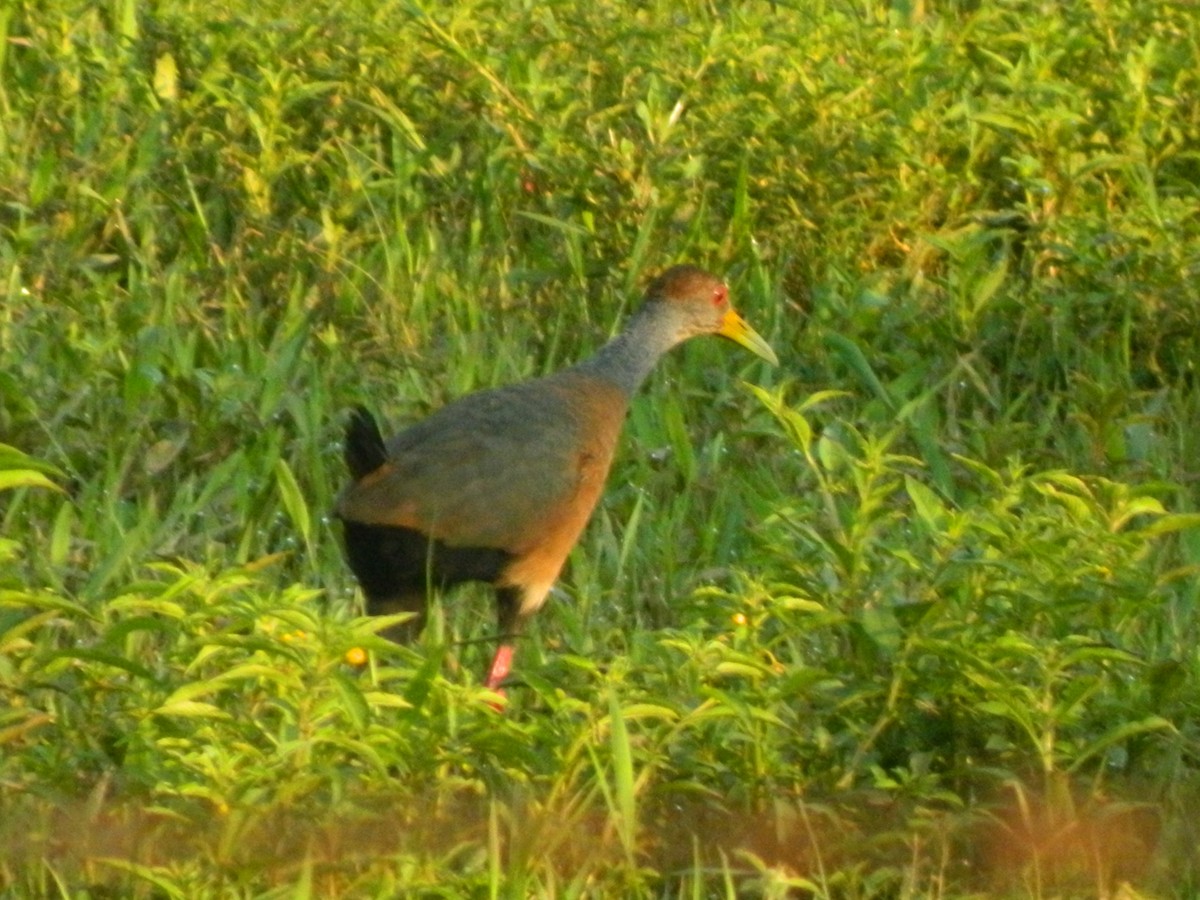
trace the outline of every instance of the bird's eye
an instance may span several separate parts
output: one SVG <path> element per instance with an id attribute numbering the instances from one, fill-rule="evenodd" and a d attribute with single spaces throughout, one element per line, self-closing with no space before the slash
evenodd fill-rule
<path id="1" fill-rule="evenodd" d="M 728 288 L 723 284 L 716 287 L 713 292 L 712 301 L 714 306 L 720 306 L 726 304 L 728 297 Z"/>

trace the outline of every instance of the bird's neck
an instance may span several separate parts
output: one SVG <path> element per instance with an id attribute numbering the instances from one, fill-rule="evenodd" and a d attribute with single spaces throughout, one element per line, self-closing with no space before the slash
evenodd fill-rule
<path id="1" fill-rule="evenodd" d="M 632 396 L 651 372 L 660 358 L 679 341 L 678 333 L 653 306 L 645 306 L 634 315 L 623 331 L 598 350 L 594 355 L 576 366 L 576 370 L 611 381 L 628 396 Z"/>

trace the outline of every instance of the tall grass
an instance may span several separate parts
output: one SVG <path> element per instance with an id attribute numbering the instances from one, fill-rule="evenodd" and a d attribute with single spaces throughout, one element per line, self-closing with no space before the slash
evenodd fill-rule
<path id="1" fill-rule="evenodd" d="M 447 7 L 351 2 L 316 10 L 278 3 L 17 3 L 0 10 L 0 884 L 4 896 L 1191 896 L 1197 889 L 1197 419 L 1199 19 L 1186 3 L 1120 1 L 1085 5 L 843 2 L 744 5 L 466 2 Z M 364 401 L 397 428 L 463 392 L 552 370 L 584 355 L 610 335 L 652 272 L 681 259 L 727 272 L 738 304 L 780 352 L 774 371 L 716 342 L 695 342 L 668 359 L 634 407 L 610 487 L 558 590 L 521 647 L 510 709 L 497 716 L 478 680 L 494 622 L 486 590 L 445 597 L 418 646 L 393 647 L 360 612 L 328 512 L 340 483 L 343 411 Z"/>

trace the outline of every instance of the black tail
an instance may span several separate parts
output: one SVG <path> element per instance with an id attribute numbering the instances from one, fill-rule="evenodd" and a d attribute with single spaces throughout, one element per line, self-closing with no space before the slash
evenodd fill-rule
<path id="1" fill-rule="evenodd" d="M 387 453 L 383 438 L 375 419 L 367 409 L 361 405 L 354 407 L 346 427 L 344 453 L 345 461 L 353 479 L 358 480 L 382 466 L 387 461 Z"/>

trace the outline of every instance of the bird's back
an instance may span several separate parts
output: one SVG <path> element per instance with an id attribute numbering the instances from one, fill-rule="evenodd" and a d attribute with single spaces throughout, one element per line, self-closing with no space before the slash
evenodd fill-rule
<path id="1" fill-rule="evenodd" d="M 336 513 L 345 520 L 417 529 L 452 546 L 494 547 L 520 555 L 564 538 L 573 543 L 591 511 L 603 485 L 627 407 L 626 395 L 608 382 L 569 369 L 544 378 L 467 395 L 451 403 L 385 442 L 386 461 L 357 478 L 339 497 Z"/>

